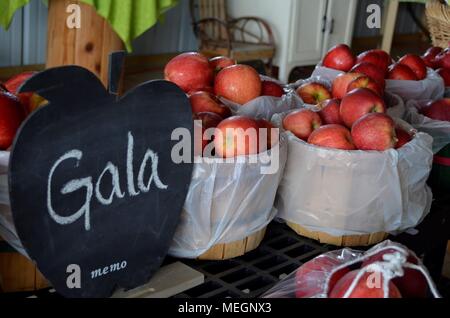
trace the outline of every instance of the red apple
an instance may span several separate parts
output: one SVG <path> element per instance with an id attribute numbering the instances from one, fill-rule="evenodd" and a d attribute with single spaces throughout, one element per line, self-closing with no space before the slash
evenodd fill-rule
<path id="1" fill-rule="evenodd" d="M 395 277 L 392 281 L 398 288 L 402 295 L 407 298 L 426 298 L 428 293 L 428 283 L 422 273 L 414 269 L 404 269 L 404 273 L 403 277 Z"/>
<path id="2" fill-rule="evenodd" d="M 439 75 L 443 78 L 444 82 L 444 84 L 446 87 L 450 87 L 450 69 L 446 68 L 442 68 L 437 71 Z"/>
<path id="3" fill-rule="evenodd" d="M 279 142 L 279 133 L 277 128 L 268 121 L 263 119 L 257 120 L 257 122 L 259 129 L 259 137 L 263 136 L 262 135 L 262 130 L 260 129 L 266 129 L 267 143 L 266 145 L 259 145 L 260 147 L 260 151 L 267 150 L 271 149 L 274 146 Z"/>
<path id="4" fill-rule="evenodd" d="M 397 140 L 395 132 L 395 123 L 391 117 L 385 114 L 375 113 L 366 115 L 355 122 L 352 128 L 351 133 L 355 146 L 360 150 L 366 150 L 383 151 L 394 148 L 397 143 Z"/>
<path id="5" fill-rule="evenodd" d="M 25 72 L 20 74 L 19 74 L 12 77 L 7 81 L 5 82 L 5 86 L 8 91 L 14 94 L 17 94 L 19 89 L 23 83 L 37 73 L 38 72 Z M 28 93 L 26 94 L 30 94 L 32 93 Z"/>
<path id="6" fill-rule="evenodd" d="M 403 129 L 399 127 L 397 127 L 395 131 L 396 131 L 396 135 L 398 140 L 396 146 L 395 144 L 395 149 L 399 149 L 401 148 L 412 140 L 413 136 L 409 133 Z"/>
<path id="7" fill-rule="evenodd" d="M 389 69 L 387 78 L 391 80 L 406 80 L 417 81 L 418 79 L 416 75 L 413 71 L 412 69 L 405 65 L 401 64 L 393 64 Z"/>
<path id="8" fill-rule="evenodd" d="M 381 273 L 377 273 L 365 272 L 358 281 L 355 287 L 347 298 L 384 298 L 384 291 L 383 287 L 384 279 Z M 359 272 L 359 270 L 355 270 L 348 273 L 338 281 L 336 285 L 331 292 L 329 296 L 331 298 L 343 298 L 351 286 Z M 388 285 L 389 291 L 388 298 L 402 298 L 400 292 L 393 282 L 391 280 Z M 379 275 L 378 285 L 372 281 L 376 281 L 376 279 L 370 279 L 374 276 L 371 275 Z"/>
<path id="9" fill-rule="evenodd" d="M 353 143 L 350 131 L 346 127 L 339 125 L 332 124 L 323 126 L 315 130 L 310 136 L 307 143 L 326 148 L 338 149 L 345 150 L 357 150 Z"/>
<path id="10" fill-rule="evenodd" d="M 384 92 L 379 85 L 379 84 L 369 77 L 367 76 L 361 76 L 350 83 L 347 89 L 347 92 L 350 92 L 358 88 L 366 88 L 373 91 L 374 92 L 380 96 L 384 96 Z"/>
<path id="11" fill-rule="evenodd" d="M 341 44 L 334 47 L 328 52 L 323 60 L 323 66 L 345 72 L 347 72 L 355 65 L 356 59 L 351 50 L 346 44 Z"/>
<path id="12" fill-rule="evenodd" d="M 365 62 L 375 65 L 377 67 L 385 73 L 386 73 L 388 68 L 392 63 L 392 59 L 388 53 L 382 50 L 374 49 L 375 50 L 370 50 L 362 53 L 358 56 L 357 60 L 357 64 Z"/>
<path id="13" fill-rule="evenodd" d="M 356 79 L 366 75 L 359 73 L 345 73 L 338 75 L 333 82 L 332 87 L 332 94 L 334 98 L 341 99 L 347 94 L 349 84 Z"/>
<path id="14" fill-rule="evenodd" d="M 191 104 L 193 114 L 194 113 L 208 112 L 212 112 L 217 114 L 223 118 L 227 118 L 227 117 L 231 116 L 231 112 L 229 108 L 224 105 L 213 95 L 207 92 L 200 91 L 188 96 Z"/>
<path id="15" fill-rule="evenodd" d="M 323 292 L 323 287 L 317 282 L 325 282 L 327 277 L 333 270 L 335 268 L 342 264 L 334 258 L 322 254 L 321 256 L 309 261 L 301 266 L 296 272 L 295 284 L 296 288 L 296 298 L 309 298 Z M 344 268 L 333 275 L 329 280 L 328 290 L 332 290 L 336 284 L 349 270 Z"/>
<path id="16" fill-rule="evenodd" d="M 233 102 L 243 105 L 260 96 L 262 89 L 262 84 L 259 75 L 254 68 L 246 65 L 235 65 L 226 68 L 219 72 L 215 80 L 214 91 L 217 96 L 221 96 Z"/>
<path id="17" fill-rule="evenodd" d="M 285 117 L 283 121 L 283 125 L 284 129 L 289 131 L 293 133 L 297 137 L 302 140 L 306 141 L 314 130 L 318 129 L 322 124 L 320 116 L 317 113 L 307 109 L 303 109 L 292 112 Z"/>
<path id="18" fill-rule="evenodd" d="M 428 285 L 427 281 L 423 275 L 417 270 L 404 267 L 404 275 L 401 277 L 395 277 L 392 281 L 398 288 L 402 295 L 406 298 L 427 298 Z M 398 252 L 397 250 L 393 249 L 386 249 L 370 257 L 365 261 L 363 263 L 361 267 L 364 267 L 376 262 L 384 261 L 383 256 L 386 254 L 390 254 Z M 416 265 L 420 263 L 417 258 L 411 254 L 408 254 L 407 258 L 407 262 Z"/>
<path id="19" fill-rule="evenodd" d="M 437 64 L 438 68 L 446 68 L 450 69 L 450 50 L 448 49 L 446 49 L 437 56 L 436 59 Z"/>
<path id="20" fill-rule="evenodd" d="M 340 116 L 340 106 L 341 100 L 337 99 L 330 99 L 323 101 L 317 105 L 319 110 L 319 115 L 321 119 L 323 124 L 327 125 L 331 124 L 335 124 L 344 125 L 344 124 Z"/>
<path id="21" fill-rule="evenodd" d="M 386 106 L 384 101 L 382 97 L 370 90 L 366 88 L 360 88 L 354 90 L 349 93 L 342 99 L 341 103 L 340 112 L 340 116 L 343 121 L 348 128 L 352 128 L 353 124 L 359 119 L 367 114 L 372 113 L 386 113 Z"/>
<path id="22" fill-rule="evenodd" d="M 438 68 L 438 64 L 436 59 L 437 55 L 438 55 L 443 51 L 442 48 L 438 47 L 430 47 L 424 54 L 422 57 L 423 60 L 426 66 L 431 68 L 436 69 Z"/>
<path id="23" fill-rule="evenodd" d="M 257 122 L 250 118 L 242 116 L 235 116 L 224 120 L 217 126 L 214 140 L 215 150 L 217 155 L 224 158 L 229 158 L 238 156 L 254 154 L 258 153 L 258 148 L 259 144 L 258 137 L 258 133 L 259 127 Z"/>
<path id="24" fill-rule="evenodd" d="M 217 127 L 223 119 L 223 118 L 218 115 L 219 114 L 208 112 L 203 112 L 199 113 L 193 115 L 195 116 L 193 117 L 194 121 L 201 121 L 202 135 L 201 141 L 202 147 L 202 154 L 205 150 L 206 146 L 212 142 L 212 140 L 208 140 L 208 139 L 205 135 L 206 130 Z"/>
<path id="25" fill-rule="evenodd" d="M 216 73 L 220 72 L 223 69 L 227 67 L 232 66 L 237 64 L 236 60 L 232 59 L 228 57 L 223 56 L 219 56 L 211 59 L 209 61 L 211 67 L 214 71 Z"/>
<path id="26" fill-rule="evenodd" d="M 31 92 L 23 93 L 18 93 L 19 88 L 21 87 L 24 82 L 37 73 L 38 72 L 25 72 L 12 77 L 5 83 L 6 89 L 10 92 L 14 94 L 18 97 L 24 108 L 26 114 L 30 113 L 47 102 L 46 100 L 38 95 Z"/>
<path id="27" fill-rule="evenodd" d="M 214 89 L 211 87 L 206 87 L 199 89 L 195 89 L 188 92 L 188 96 L 190 96 L 198 92 L 204 92 L 214 95 Z"/>
<path id="28" fill-rule="evenodd" d="M 209 61 L 206 57 L 198 53 L 191 52 L 181 54 L 172 59 L 166 66 L 164 71 L 165 79 L 174 83 L 180 87 L 186 93 L 193 91 L 202 89 L 211 86 L 213 79 L 213 72 L 210 66 Z"/>
<path id="29" fill-rule="evenodd" d="M 408 66 L 414 73 L 416 76 L 418 80 L 422 80 L 426 78 L 427 74 L 427 70 L 426 66 L 424 62 L 419 56 L 412 54 L 408 54 L 404 56 L 397 62 L 400 64 Z"/>
<path id="30" fill-rule="evenodd" d="M 11 146 L 14 139 L 16 133 L 22 122 L 25 118 L 25 113 L 23 108 L 18 98 L 14 95 L 8 92 L 0 91 L 0 150 L 7 150 Z"/>
<path id="31" fill-rule="evenodd" d="M 261 96 L 265 96 L 282 97 L 285 93 L 282 87 L 278 84 L 274 82 L 270 81 L 262 81 L 262 91 Z"/>
<path id="32" fill-rule="evenodd" d="M 377 82 L 380 86 L 380 87 L 383 91 L 385 88 L 385 71 L 379 67 L 373 64 L 366 62 L 361 62 L 353 67 L 351 71 L 352 72 L 357 73 L 361 73 L 371 78 Z"/>
<path id="33" fill-rule="evenodd" d="M 296 91 L 305 104 L 310 104 L 315 105 L 319 103 L 324 100 L 332 98 L 330 91 L 322 84 L 313 82 L 311 83 L 306 83 L 300 86 Z"/>
<path id="34" fill-rule="evenodd" d="M 440 100 L 433 102 L 428 103 L 421 111 L 421 115 L 422 114 L 427 117 L 435 120 L 446 121 L 450 121 L 450 98 L 445 98 Z"/>
<path id="35" fill-rule="evenodd" d="M 200 112 L 202 113 L 197 113 L 193 115 L 194 120 L 203 122 L 202 123 L 202 128 L 204 129 L 215 128 L 223 121 L 222 117 L 215 113 L 209 112 Z"/>

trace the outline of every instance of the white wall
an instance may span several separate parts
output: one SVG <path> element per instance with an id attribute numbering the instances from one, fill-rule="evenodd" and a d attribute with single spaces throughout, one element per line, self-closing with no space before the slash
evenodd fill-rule
<path id="1" fill-rule="evenodd" d="M 41 64 L 45 63 L 46 55 L 47 31 L 47 7 L 43 4 L 41 0 L 32 0 L 29 5 L 18 11 L 8 32 L 0 28 L 0 67 L 5 66 L 37 64 Z M 197 50 L 197 42 L 192 30 L 189 8 L 189 0 L 180 0 L 180 4 L 172 9 L 168 11 L 164 19 L 133 42 L 134 51 L 131 54 L 138 55 L 144 55 L 176 52 L 181 51 Z"/>
<path id="2" fill-rule="evenodd" d="M 273 23 L 271 22 L 279 19 L 284 20 L 290 19 L 290 17 L 286 16 L 286 12 L 289 12 L 291 7 L 291 1 L 283 0 L 258 0 L 256 3 L 261 4 L 256 6 L 255 1 L 235 0 L 227 0 L 228 10 L 230 17 L 234 18 L 238 18 L 244 15 L 248 16 L 248 15 L 260 17 L 266 21 L 271 25 L 272 30 L 275 40 L 275 42 L 279 48 L 287 48 L 288 45 L 286 36 L 282 34 L 289 34 L 289 23 Z M 274 64 L 278 64 L 281 57 L 276 53 Z M 287 50 L 279 49 L 278 52 L 284 52 Z M 266 9 L 270 7 L 270 11 Z"/>

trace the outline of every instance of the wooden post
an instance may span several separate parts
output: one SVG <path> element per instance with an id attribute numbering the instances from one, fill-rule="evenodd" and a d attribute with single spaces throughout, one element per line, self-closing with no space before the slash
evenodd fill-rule
<path id="1" fill-rule="evenodd" d="M 381 49 L 389 53 L 391 52 L 392 44 L 395 30 L 397 15 L 399 7 L 399 0 L 389 0 L 385 8 L 384 13 L 384 20 L 382 32 L 383 33 L 382 44 Z"/>
<path id="2" fill-rule="evenodd" d="M 124 44 L 106 20 L 99 16 L 93 7 L 76 0 L 49 0 L 48 28 L 47 68 L 65 65 L 75 64 L 85 67 L 97 75 L 106 87 L 107 84 L 108 64 L 108 56 L 110 52 L 124 49 Z M 81 9 L 81 28 L 77 29 L 70 29 L 67 25 L 67 19 L 70 13 L 66 12 L 67 7 L 71 4 L 78 4 Z"/>

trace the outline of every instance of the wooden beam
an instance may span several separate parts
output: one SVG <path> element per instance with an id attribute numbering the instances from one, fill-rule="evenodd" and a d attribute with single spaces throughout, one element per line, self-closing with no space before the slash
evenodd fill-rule
<path id="1" fill-rule="evenodd" d="M 92 6 L 85 4 L 78 0 L 49 0 L 48 28 L 47 63 L 46 68 L 64 65 L 76 64 L 85 67 L 94 73 L 101 79 L 105 86 L 107 85 L 108 63 L 108 56 L 110 52 L 116 51 L 125 49 L 123 43 L 106 20 L 99 16 L 96 11 Z M 79 29 L 67 27 L 66 20 L 68 16 L 66 9 L 69 4 L 76 4 L 80 6 L 81 10 L 81 26 Z"/>
<path id="2" fill-rule="evenodd" d="M 34 65 L 14 66 L 8 67 L 4 67 L 0 68 L 0 82 L 6 81 L 6 80 L 15 75 L 19 74 L 23 72 L 34 71 L 41 71 L 45 69 L 45 65 L 43 64 L 38 64 Z"/>

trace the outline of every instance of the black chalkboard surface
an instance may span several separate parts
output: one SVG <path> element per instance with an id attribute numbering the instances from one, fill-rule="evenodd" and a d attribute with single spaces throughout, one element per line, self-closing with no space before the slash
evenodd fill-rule
<path id="1" fill-rule="evenodd" d="M 20 91 L 35 91 L 50 102 L 32 114 L 22 126 L 14 144 L 10 159 L 9 176 L 11 209 L 18 234 L 27 252 L 58 292 L 68 297 L 106 297 L 111 295 L 116 287 L 133 288 L 147 282 L 159 267 L 167 252 L 177 225 L 191 179 L 192 164 L 175 164 L 171 158 L 172 147 L 178 142 L 171 140 L 172 130 L 182 127 L 192 134 L 193 126 L 191 109 L 185 94 L 174 84 L 164 81 L 147 82 L 130 91 L 119 100 L 107 92 L 95 75 L 83 68 L 74 65 L 47 70 L 34 76 L 24 84 Z"/>

